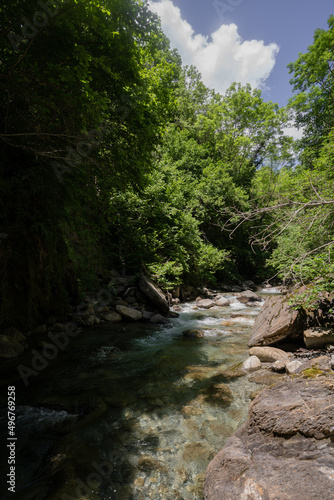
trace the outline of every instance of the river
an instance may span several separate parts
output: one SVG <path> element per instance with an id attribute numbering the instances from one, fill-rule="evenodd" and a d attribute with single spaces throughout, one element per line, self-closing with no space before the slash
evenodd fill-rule
<path id="1" fill-rule="evenodd" d="M 14 374 L 17 363 L 13 360 L 2 362 L 1 384 L 16 385 L 16 498 L 20 500 L 148 500 L 203 500 L 202 486 L 206 467 L 228 438 L 246 418 L 252 393 L 261 387 L 244 377 L 230 377 L 222 373 L 233 365 L 243 362 L 247 357 L 247 343 L 252 325 L 259 309 L 242 305 L 233 294 L 224 294 L 231 302 L 230 307 L 217 307 L 208 310 L 196 308 L 196 303 L 183 303 L 179 318 L 173 319 L 169 325 L 158 326 L 143 323 L 102 325 L 85 330 L 77 337 L 71 340 L 67 349 L 59 354 L 46 368 L 30 378 L 27 387 L 17 376 L 14 382 L 5 381 L 4 372 Z M 181 332 L 191 329 L 204 330 L 204 338 L 186 339 Z M 6 419 L 0 418 L 2 448 L 5 449 L 7 426 Z M 1 485 L 1 498 L 5 500 L 13 498 L 3 481 Z M 9 468 L 2 453 L 1 470 Z M 32 353 L 26 353 L 24 360 L 27 364 Z M 7 403 L 2 399 L 2 408 Z"/>

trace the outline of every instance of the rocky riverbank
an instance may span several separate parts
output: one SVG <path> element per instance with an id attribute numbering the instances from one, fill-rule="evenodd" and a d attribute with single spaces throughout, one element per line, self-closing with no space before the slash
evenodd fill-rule
<path id="1" fill-rule="evenodd" d="M 243 363 L 243 370 L 253 372 L 256 379 L 264 379 L 274 372 L 283 374 L 280 381 L 256 396 L 250 407 L 247 421 L 227 442 L 224 447 L 207 468 L 204 488 L 205 500 L 229 499 L 286 500 L 313 500 L 334 498 L 332 491 L 334 475 L 334 365 L 332 340 L 334 333 L 323 314 L 321 324 L 316 313 L 310 318 L 305 312 L 291 309 L 289 296 L 267 298 L 254 324 L 249 342 L 249 358 Z"/>

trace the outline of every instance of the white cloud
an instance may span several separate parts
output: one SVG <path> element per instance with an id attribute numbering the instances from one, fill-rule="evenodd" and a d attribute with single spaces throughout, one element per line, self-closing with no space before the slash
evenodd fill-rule
<path id="1" fill-rule="evenodd" d="M 262 41 L 257 40 L 243 41 L 238 33 L 238 29 L 235 24 L 223 25 L 209 37 L 199 34 L 195 35 L 194 31 L 190 24 L 182 18 L 180 9 L 174 5 L 171 0 L 159 0 L 158 2 L 150 0 L 148 4 L 150 9 L 157 14 L 161 19 L 163 30 L 171 42 L 172 48 L 177 48 L 182 58 L 183 65 L 195 65 L 202 75 L 205 84 L 219 92 L 224 93 L 231 83 L 235 81 L 245 84 L 250 83 L 253 87 L 264 88 L 264 82 L 269 76 L 274 66 L 279 47 L 274 43 L 267 45 Z"/>
<path id="2" fill-rule="evenodd" d="M 298 129 L 298 128 L 291 126 L 292 127 L 285 128 L 284 127 L 283 132 L 285 135 L 293 137 L 295 139 L 301 139 L 303 136 L 304 131 L 303 128 Z"/>

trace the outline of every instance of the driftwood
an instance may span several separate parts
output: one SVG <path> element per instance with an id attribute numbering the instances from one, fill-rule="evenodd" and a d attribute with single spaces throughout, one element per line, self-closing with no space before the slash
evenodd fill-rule
<path id="1" fill-rule="evenodd" d="M 139 285 L 140 289 L 150 300 L 156 307 L 160 310 L 165 313 L 169 313 L 169 305 L 164 294 L 161 289 L 154 284 L 149 278 L 142 274 L 140 278 Z"/>

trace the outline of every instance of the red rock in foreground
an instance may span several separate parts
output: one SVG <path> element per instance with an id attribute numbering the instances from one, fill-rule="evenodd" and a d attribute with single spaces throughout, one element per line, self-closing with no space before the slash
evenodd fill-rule
<path id="1" fill-rule="evenodd" d="M 273 345 L 280 341 L 290 338 L 300 337 L 302 340 L 302 336 L 304 325 L 304 317 L 300 311 L 292 309 L 288 301 L 290 297 L 282 296 L 273 296 L 266 300 L 254 323 L 248 345 L 249 347 L 260 346 Z"/>
<path id="2" fill-rule="evenodd" d="M 208 466 L 204 486 L 205 500 L 304 500 L 334 499 L 333 483 L 334 479 L 334 446 L 332 442 L 334 435 L 334 376 L 329 372 L 315 378 L 289 378 L 260 393 L 250 406 L 248 421 L 229 439 L 224 447 Z"/>

